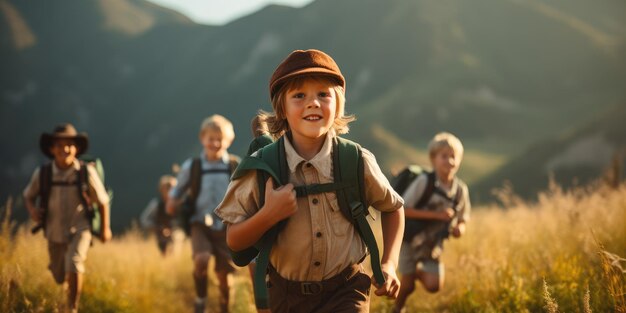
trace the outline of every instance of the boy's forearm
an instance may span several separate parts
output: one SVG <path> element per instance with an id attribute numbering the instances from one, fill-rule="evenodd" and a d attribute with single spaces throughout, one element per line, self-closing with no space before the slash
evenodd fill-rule
<path id="1" fill-rule="evenodd" d="M 240 251 L 250 247 L 260 240 L 264 233 L 270 229 L 274 224 L 270 218 L 262 208 L 256 214 L 241 222 L 234 224 L 229 224 L 227 230 L 227 244 L 230 249 L 234 251 Z"/>
<path id="2" fill-rule="evenodd" d="M 38 210 L 35 204 L 35 199 L 27 197 L 24 197 L 24 202 L 25 206 L 31 217 L 36 216 L 39 214 Z"/>
<path id="3" fill-rule="evenodd" d="M 32 213 L 35 209 L 35 207 L 34 200 L 30 198 L 26 197 L 24 197 L 24 203 L 27 210 L 32 214 Z"/>
<path id="4" fill-rule="evenodd" d="M 98 205 L 98 209 L 100 214 L 101 220 L 101 227 L 103 230 L 111 228 L 110 227 L 110 208 L 108 204 L 103 204 L 99 203 Z"/>
<path id="5" fill-rule="evenodd" d="M 404 208 L 400 208 L 391 212 L 383 212 L 381 218 L 381 222 L 383 238 L 383 253 L 381 263 L 384 264 L 392 264 L 397 267 L 404 229 Z"/>
<path id="6" fill-rule="evenodd" d="M 404 208 L 404 213 L 407 218 L 416 219 L 434 219 L 436 218 L 432 213 L 434 212 L 423 210 L 419 210 L 415 208 Z"/>

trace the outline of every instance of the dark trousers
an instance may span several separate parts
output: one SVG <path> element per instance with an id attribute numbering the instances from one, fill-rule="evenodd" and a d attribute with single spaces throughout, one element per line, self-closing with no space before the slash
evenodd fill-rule
<path id="1" fill-rule="evenodd" d="M 359 263 L 348 267 L 336 276 L 320 282 L 300 282 L 287 280 L 282 277 L 270 266 L 269 273 L 269 301 L 271 312 L 275 313 L 290 312 L 333 312 L 360 313 L 369 312 L 369 296 L 371 280 Z"/>

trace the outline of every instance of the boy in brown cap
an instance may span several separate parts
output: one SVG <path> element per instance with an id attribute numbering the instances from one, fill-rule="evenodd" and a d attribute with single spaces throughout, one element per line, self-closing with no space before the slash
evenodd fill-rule
<path id="1" fill-rule="evenodd" d="M 101 181 L 95 168 L 76 159 L 88 149 L 88 138 L 86 134 L 77 132 L 71 124 L 63 124 L 56 127 L 52 133 L 43 133 L 40 138 L 40 150 L 53 161 L 35 169 L 29 184 L 23 192 L 25 204 L 33 221 L 43 227 L 48 243 L 48 250 L 50 258 L 49 268 L 57 284 L 68 283 L 68 311 L 77 312 L 83 282 L 84 264 L 92 238 L 90 217 L 92 208 L 91 204 L 96 202 L 101 218 L 101 242 L 110 241 L 112 235 L 109 224 L 109 196 Z M 40 202 L 35 202 L 38 197 Z"/>
<path id="2" fill-rule="evenodd" d="M 265 192 L 261 194 L 256 171 L 249 171 L 239 178 L 232 181 L 224 199 L 215 212 L 227 223 L 227 242 L 232 251 L 242 251 L 252 246 L 269 230 L 278 224 L 284 224 L 270 249 L 268 272 L 269 305 L 272 312 L 368 312 L 371 280 L 360 264 L 368 252 L 355 226 L 342 212 L 336 192 L 326 192 L 296 196 L 297 185 L 333 185 L 333 151 L 340 134 L 348 133 L 348 124 L 355 118 L 344 114 L 345 95 L 345 80 L 337 65 L 331 57 L 319 50 L 298 50 L 291 53 L 276 69 L 270 80 L 270 94 L 273 112 L 265 113 L 270 133 L 277 138 L 286 160 L 289 182 L 277 189 L 272 178 L 264 182 Z M 403 231 L 403 200 L 392 188 L 377 164 L 373 154 L 360 147 L 362 154 L 363 183 L 367 202 L 382 213 L 383 246 L 382 267 L 385 283 L 376 286 L 376 295 L 396 298 L 399 288 L 399 280 L 395 274 Z"/>

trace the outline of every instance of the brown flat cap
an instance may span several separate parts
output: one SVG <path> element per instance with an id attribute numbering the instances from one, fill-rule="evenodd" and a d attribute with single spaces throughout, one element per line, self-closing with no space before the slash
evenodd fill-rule
<path id="1" fill-rule="evenodd" d="M 53 159 L 55 157 L 50 153 L 50 148 L 52 144 L 55 139 L 72 139 L 76 143 L 77 151 L 77 156 L 83 154 L 88 148 L 88 137 L 86 133 L 78 133 L 73 125 L 69 123 L 65 123 L 56 126 L 52 133 L 43 133 L 40 137 L 40 148 L 43 153 L 49 158 Z"/>
<path id="2" fill-rule="evenodd" d="M 335 79 L 345 90 L 345 80 L 338 66 L 330 56 L 319 50 L 312 49 L 308 50 L 295 50 L 285 59 L 277 67 L 271 77 L 269 86 L 270 90 L 270 98 L 273 98 L 275 94 L 279 91 L 281 86 L 290 78 L 302 75 L 318 74 L 327 75 Z"/>

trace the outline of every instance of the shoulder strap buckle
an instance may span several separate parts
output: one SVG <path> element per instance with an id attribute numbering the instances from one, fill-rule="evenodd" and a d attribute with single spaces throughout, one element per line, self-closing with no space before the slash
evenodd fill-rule
<path id="1" fill-rule="evenodd" d="M 365 216 L 365 211 L 361 202 L 356 201 L 351 203 L 350 204 L 351 212 L 353 220 L 354 219 L 356 219 L 362 216 Z"/>

